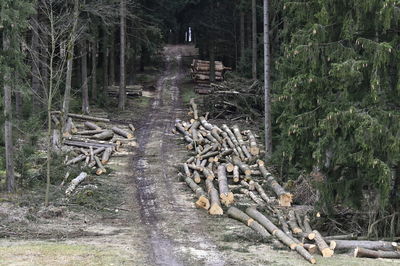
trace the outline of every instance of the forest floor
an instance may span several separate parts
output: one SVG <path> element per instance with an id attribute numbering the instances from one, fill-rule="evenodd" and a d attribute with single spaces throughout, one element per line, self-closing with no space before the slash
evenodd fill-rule
<path id="1" fill-rule="evenodd" d="M 129 146 L 118 152 L 108 166 L 113 170 L 110 175 L 96 178 L 89 183 L 97 185 L 97 189 L 93 192 L 96 196 L 89 207 L 80 205 L 77 201 L 58 204 L 48 209 L 39 204 L 32 206 L 32 201 L 41 197 L 23 193 L 14 198 L 0 194 L 0 265 L 266 265 L 309 265 L 295 253 L 284 250 L 274 250 L 268 243 L 264 243 L 251 229 L 225 216 L 220 217 L 210 216 L 203 210 L 195 209 L 193 194 L 185 183 L 179 182 L 175 165 L 185 159 L 187 153 L 181 140 L 171 132 L 176 118 L 186 118 L 188 109 L 185 105 L 192 95 L 193 87 L 189 82 L 186 65 L 181 62 L 193 55 L 194 49 L 190 46 L 167 46 L 164 51 L 165 69 L 158 75 L 156 91 L 147 93 L 141 100 L 130 99 L 126 111 L 112 114 L 114 119 L 134 121 L 136 128 L 136 147 Z M 392 265 L 396 262 L 389 260 L 356 259 L 345 254 L 328 259 L 317 256 L 318 265 Z M 62 197 L 63 193 L 53 193 L 53 202 L 58 197 Z M 99 114 L 111 116 L 104 110 L 95 110 Z"/>

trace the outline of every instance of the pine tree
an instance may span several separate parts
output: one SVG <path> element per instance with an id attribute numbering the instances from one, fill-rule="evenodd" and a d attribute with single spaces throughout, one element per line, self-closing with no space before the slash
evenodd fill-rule
<path id="1" fill-rule="evenodd" d="M 309 169 L 318 168 L 326 174 L 326 180 L 322 184 L 323 195 L 326 203 L 334 203 L 337 199 L 352 206 L 361 206 L 364 191 L 372 191 L 380 200 L 381 206 L 387 206 L 392 178 L 391 168 L 398 167 L 400 160 L 400 140 L 398 136 L 400 128 L 400 80 L 399 49 L 400 41 L 398 33 L 399 17 L 399 2 L 393 0 L 377 1 L 379 0 L 301 1 L 284 0 L 284 21 L 282 55 L 276 63 L 275 101 L 274 110 L 276 121 L 276 126 L 279 131 L 279 144 L 275 154 L 275 159 L 291 169 Z"/>

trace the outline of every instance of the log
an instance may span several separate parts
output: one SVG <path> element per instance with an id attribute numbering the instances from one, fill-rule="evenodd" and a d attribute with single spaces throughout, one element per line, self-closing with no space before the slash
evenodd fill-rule
<path id="1" fill-rule="evenodd" d="M 339 250 L 353 249 L 358 247 L 361 248 L 369 249 L 373 250 L 392 251 L 397 250 L 399 245 L 395 242 L 385 241 L 379 241 L 359 240 L 327 240 L 325 241 L 329 244 L 333 241 L 337 244 L 335 248 Z"/>
<path id="2" fill-rule="evenodd" d="M 307 237 L 309 240 L 313 240 L 315 238 L 315 234 L 311 231 L 313 231 L 310 225 L 310 221 L 307 215 L 305 215 L 303 221 L 303 223 Z"/>
<path id="3" fill-rule="evenodd" d="M 109 160 L 112 153 L 112 148 L 108 147 L 110 148 L 107 148 L 104 152 L 102 156 L 101 163 L 103 164 L 107 164 Z"/>
<path id="4" fill-rule="evenodd" d="M 97 164 L 99 168 L 96 171 L 96 175 L 100 175 L 107 172 L 100 160 L 99 157 L 95 156 L 94 158 L 96 163 Z"/>
<path id="5" fill-rule="evenodd" d="M 275 179 L 266 169 L 263 161 L 258 159 L 257 164 L 259 165 L 259 169 L 261 173 L 263 176 L 267 181 L 268 186 L 273 190 L 278 197 L 280 206 L 290 207 L 291 205 L 292 200 L 293 196 L 291 193 L 285 191 L 283 188 Z"/>
<path id="6" fill-rule="evenodd" d="M 76 118 L 76 119 L 92 121 L 105 122 L 111 122 L 111 120 L 106 118 L 95 117 L 86 115 L 75 114 L 69 113 L 68 116 L 72 118 Z"/>
<path id="7" fill-rule="evenodd" d="M 328 236 L 324 236 L 325 241 L 332 240 L 356 240 L 357 238 L 357 234 L 355 233 L 350 233 L 352 234 L 338 235 Z"/>
<path id="8" fill-rule="evenodd" d="M 234 181 L 236 183 L 240 181 L 239 170 L 239 168 L 236 164 L 233 168 L 233 183 Z"/>
<path id="9" fill-rule="evenodd" d="M 81 161 L 86 159 L 87 154 L 86 150 L 85 153 L 78 156 L 72 159 L 67 162 L 66 161 L 66 165 L 69 165 L 74 164 Z M 95 154 L 99 154 L 105 150 L 107 148 L 101 147 L 93 151 L 94 156 Z"/>
<path id="10" fill-rule="evenodd" d="M 261 185 L 257 182 L 254 182 L 254 186 L 256 190 L 260 195 L 261 197 L 266 203 L 271 204 L 275 203 L 277 201 L 273 198 L 271 198 L 267 196 L 264 190 Z"/>
<path id="11" fill-rule="evenodd" d="M 211 131 L 211 135 L 220 143 L 224 142 L 223 141 L 220 135 L 219 134 L 220 131 L 216 128 L 214 127 Z"/>
<path id="12" fill-rule="evenodd" d="M 93 135 L 92 138 L 102 140 L 108 140 L 112 138 L 113 138 L 114 134 L 113 131 L 109 130 L 104 130 L 104 131 L 98 134 Z"/>
<path id="13" fill-rule="evenodd" d="M 135 128 L 132 124 L 128 124 L 129 127 L 132 132 L 133 133 L 134 133 L 136 129 Z"/>
<path id="14" fill-rule="evenodd" d="M 128 139 L 132 139 L 134 137 L 133 134 L 126 131 L 117 127 L 112 127 L 112 130 L 114 133 L 124 137 Z"/>
<path id="15" fill-rule="evenodd" d="M 233 164 L 238 166 L 241 171 L 248 177 L 251 176 L 252 171 L 247 164 L 243 163 L 239 158 L 235 157 L 233 159 Z"/>
<path id="16" fill-rule="evenodd" d="M 354 251 L 354 257 L 358 257 L 373 258 L 385 258 L 396 259 L 400 259 L 400 252 L 396 251 L 389 251 L 373 250 L 360 247 L 357 247 Z"/>
<path id="17" fill-rule="evenodd" d="M 67 121 L 64 128 L 63 137 L 67 137 L 71 136 L 72 132 L 72 118 L 69 117 L 67 120 Z"/>
<path id="18" fill-rule="evenodd" d="M 195 103 L 194 98 L 191 98 L 190 100 L 190 104 L 193 111 L 193 116 L 195 120 L 198 120 L 199 117 L 198 116 L 197 104 Z"/>
<path id="19" fill-rule="evenodd" d="M 241 146 L 245 145 L 245 143 L 243 139 L 242 135 L 238 126 L 239 125 L 235 125 L 232 127 L 233 131 L 233 132 L 237 140 L 239 145 Z"/>
<path id="20" fill-rule="evenodd" d="M 76 135 L 94 135 L 99 134 L 104 132 L 106 130 L 100 129 L 96 130 L 90 130 L 78 131 L 77 130 Z"/>
<path id="21" fill-rule="evenodd" d="M 250 217 L 245 213 L 235 207 L 230 207 L 227 212 L 228 216 L 234 219 L 243 223 L 254 230 L 255 231 L 263 237 L 266 238 L 270 237 L 271 235 L 265 228 L 256 221 Z"/>
<path id="22" fill-rule="evenodd" d="M 207 189 L 211 202 L 209 210 L 209 214 L 214 215 L 223 215 L 223 211 L 219 198 L 218 192 L 215 188 L 211 179 L 206 179 L 206 181 L 205 181 Z"/>
<path id="23" fill-rule="evenodd" d="M 102 147 L 106 148 L 110 147 L 115 148 L 117 147 L 117 144 L 113 143 L 95 143 L 78 141 L 66 140 L 64 140 L 63 144 L 68 146 L 72 146 L 79 147 L 88 148 L 91 146 L 96 148 L 100 148 Z"/>
<path id="24" fill-rule="evenodd" d="M 300 255 L 312 264 L 315 264 L 316 263 L 316 259 L 302 246 L 298 245 L 295 249 L 296 249 L 297 253 Z"/>
<path id="25" fill-rule="evenodd" d="M 208 210 L 209 210 L 210 206 L 210 203 L 206 193 L 205 193 L 203 189 L 194 182 L 190 177 L 186 177 L 184 180 L 187 184 L 192 190 L 196 195 L 198 199 L 195 204 L 197 206 L 195 207 L 202 208 Z"/>
<path id="26" fill-rule="evenodd" d="M 213 127 L 214 129 L 213 125 L 208 122 L 205 118 L 205 117 L 202 116 L 198 119 L 200 119 L 200 122 L 204 128 L 210 131 L 212 131 Z"/>
<path id="27" fill-rule="evenodd" d="M 87 121 L 85 123 L 84 121 L 84 126 L 89 129 L 94 130 L 102 130 L 102 128 L 91 122 Z"/>
<path id="28" fill-rule="evenodd" d="M 87 173 L 85 172 L 81 172 L 77 177 L 73 179 L 65 192 L 66 195 L 68 196 L 72 195 L 71 194 L 79 184 L 80 183 L 87 177 Z"/>
<path id="29" fill-rule="evenodd" d="M 250 207 L 246 209 L 246 213 L 252 218 L 255 220 L 268 230 L 268 232 L 274 236 L 287 246 L 292 250 L 293 250 L 298 246 L 296 243 L 274 224 L 265 216 L 256 209 L 252 207 Z"/>
<path id="30" fill-rule="evenodd" d="M 227 206 L 231 205 L 234 201 L 234 194 L 230 191 L 229 190 L 228 186 L 226 173 L 226 169 L 224 164 L 220 164 L 217 171 L 218 175 L 219 190 L 221 201 L 225 206 Z"/>
<path id="31" fill-rule="evenodd" d="M 250 197 L 257 205 L 265 205 L 265 203 L 261 200 L 252 192 L 246 189 L 242 188 L 240 190 L 241 193 L 246 195 Z"/>
<path id="32" fill-rule="evenodd" d="M 317 230 L 314 230 L 313 232 L 315 235 L 315 239 L 314 237 L 315 242 L 323 257 L 331 257 L 334 253 L 335 252 L 331 249 L 329 247 L 323 238 Z"/>
<path id="33" fill-rule="evenodd" d="M 205 179 L 212 180 L 216 177 L 215 176 L 212 170 L 209 169 L 205 167 L 203 167 L 202 170 L 203 175 L 207 178 Z"/>
<path id="34" fill-rule="evenodd" d="M 318 252 L 318 248 L 315 244 L 311 244 L 305 243 L 307 244 L 303 244 L 303 247 L 311 254 L 316 254 Z"/>
<path id="35" fill-rule="evenodd" d="M 254 136 L 251 131 L 249 131 L 247 137 L 248 135 L 250 146 L 250 153 L 255 156 L 259 155 L 260 151 L 259 147 L 257 145 L 256 140 Z"/>
<path id="36" fill-rule="evenodd" d="M 185 136 L 191 137 L 187 130 L 186 130 L 180 122 L 178 119 L 175 124 L 175 126 L 178 131 L 179 132 Z"/>
<path id="37" fill-rule="evenodd" d="M 297 223 L 297 218 L 296 220 L 295 214 L 293 210 L 290 210 L 288 214 L 288 224 L 290 227 L 293 233 L 296 234 L 302 233 L 303 231 L 299 226 Z"/>
<path id="38" fill-rule="evenodd" d="M 245 181 L 245 180 L 241 180 L 243 181 L 240 181 L 240 184 L 245 187 L 246 187 L 250 190 L 254 190 L 255 189 L 254 184 L 254 182 L 251 183 L 251 184 Z"/>

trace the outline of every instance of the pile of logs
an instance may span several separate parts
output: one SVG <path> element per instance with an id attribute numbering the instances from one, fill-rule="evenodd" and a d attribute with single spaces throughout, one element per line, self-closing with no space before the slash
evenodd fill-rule
<path id="1" fill-rule="evenodd" d="M 190 70 L 193 81 L 200 84 L 203 83 L 209 83 L 210 81 L 210 61 L 206 61 L 202 60 L 194 59 L 191 65 L 191 69 Z M 231 68 L 227 67 L 225 67 L 221 61 L 215 61 L 215 80 L 218 81 L 223 81 L 224 79 L 223 75 L 226 70 L 231 70 Z"/>
<path id="2" fill-rule="evenodd" d="M 127 85 L 126 88 L 126 93 L 127 97 L 133 97 L 142 96 L 143 94 L 143 86 L 141 85 Z M 118 97 L 119 93 L 119 87 L 117 86 L 109 86 L 107 89 L 107 94 L 112 97 Z"/>
<path id="3" fill-rule="evenodd" d="M 354 250 L 354 257 L 381 257 L 400 258 L 399 247 L 396 242 L 344 240 L 345 236 L 322 236 L 320 232 L 312 229 L 308 215 L 309 208 L 302 208 L 298 206 L 292 206 L 292 194 L 285 190 L 268 170 L 263 160 L 260 159 L 262 152 L 254 134 L 249 130 L 241 131 L 238 125 L 229 126 L 225 124 L 218 126 L 209 122 L 206 116 L 199 116 L 197 106 L 192 98 L 190 105 L 192 118 L 188 121 L 176 120 L 174 131 L 180 133 L 186 143 L 186 148 L 191 156 L 179 166 L 181 178 L 196 195 L 195 206 L 207 210 L 210 215 L 221 215 L 225 213 L 230 217 L 243 223 L 265 238 L 273 238 L 297 253 L 312 264 L 317 263 L 314 255 L 318 253 L 325 257 L 331 257 L 336 250 Z"/>
<path id="4" fill-rule="evenodd" d="M 83 162 L 82 166 L 93 169 L 97 175 L 101 175 L 107 173 L 105 166 L 109 161 L 113 154 L 120 149 L 123 144 L 126 144 L 134 140 L 134 133 L 135 129 L 132 124 L 115 126 L 111 123 L 110 119 L 85 115 L 73 114 L 68 114 L 68 118 L 63 130 L 62 137 L 62 145 L 69 146 L 73 148 L 70 154 L 74 155 L 73 159 L 66 157 L 65 161 L 65 165 L 69 166 Z M 66 192 L 67 195 L 70 195 L 77 185 L 85 179 L 87 174 L 82 172 L 77 178 L 73 179 Z M 59 120 L 58 116 L 61 112 L 53 112 L 52 119 L 55 124 L 59 125 Z M 74 121 L 79 119 L 79 123 Z M 69 178 L 67 174 L 65 179 Z"/>

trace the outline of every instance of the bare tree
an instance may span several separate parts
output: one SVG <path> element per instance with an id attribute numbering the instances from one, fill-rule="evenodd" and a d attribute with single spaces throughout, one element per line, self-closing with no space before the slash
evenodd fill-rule
<path id="1" fill-rule="evenodd" d="M 252 0 L 252 77 L 253 79 L 257 79 L 257 15 L 256 4 L 256 0 Z"/>
<path id="2" fill-rule="evenodd" d="M 71 31 L 70 37 L 67 46 L 67 65 L 66 82 L 64 95 L 64 99 L 62 109 L 62 125 L 66 121 L 69 110 L 70 100 L 71 89 L 72 79 L 73 61 L 74 57 L 74 51 L 75 41 L 78 23 L 79 15 L 79 0 L 74 0 L 73 24 Z"/>
<path id="3" fill-rule="evenodd" d="M 5 156 L 6 162 L 6 171 L 7 191 L 11 193 L 15 191 L 15 186 L 14 163 L 13 151 L 12 126 L 12 105 L 11 96 L 12 92 L 11 83 L 11 74 L 9 70 L 6 70 L 3 76 L 4 82 L 3 86 L 4 94 L 4 116 L 5 120 L 4 125 Z M 10 37 L 5 30 L 3 33 L 3 50 L 7 52 L 10 48 Z"/>
<path id="4" fill-rule="evenodd" d="M 270 50 L 269 27 L 269 0 L 264 0 L 264 7 L 263 11 L 264 19 L 264 91 L 265 111 L 264 109 L 265 137 L 266 161 L 270 161 L 272 154 L 272 139 L 271 116 L 271 106 L 270 93 L 271 89 L 270 78 Z"/>
<path id="5" fill-rule="evenodd" d="M 35 68 L 32 69 L 32 76 L 39 81 L 43 91 L 43 95 L 32 91 L 37 100 L 41 101 L 46 106 L 47 118 L 47 155 L 46 178 L 46 185 L 45 204 L 47 207 L 49 200 L 50 178 L 52 154 L 52 134 L 51 113 L 54 102 L 54 98 L 59 92 L 65 77 L 65 71 L 70 55 L 66 46 L 70 44 L 71 37 L 74 41 L 77 37 L 71 35 L 71 28 L 73 28 L 73 23 L 69 18 L 72 12 L 59 0 L 39 0 L 38 7 L 42 19 L 40 23 L 32 22 L 37 24 L 34 28 L 31 24 L 32 31 L 38 31 L 32 34 L 38 34 L 38 45 L 40 49 L 33 47 L 28 47 L 32 60 L 32 64 L 36 67 L 41 66 L 44 71 L 35 71 Z"/>
<path id="6" fill-rule="evenodd" d="M 126 90 L 125 63 L 125 59 L 126 37 L 126 0 L 120 0 L 120 34 L 120 79 L 119 96 L 118 107 L 121 111 L 125 109 L 126 99 Z"/>

